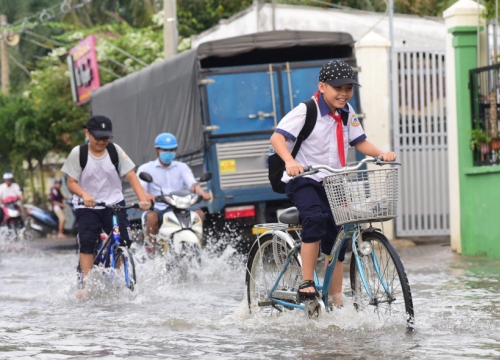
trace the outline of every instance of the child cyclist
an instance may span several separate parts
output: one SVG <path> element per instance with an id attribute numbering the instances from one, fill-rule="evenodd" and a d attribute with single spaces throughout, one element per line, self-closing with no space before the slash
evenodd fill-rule
<path id="1" fill-rule="evenodd" d="M 308 138 L 303 141 L 295 159 L 290 155 L 296 140 L 305 123 L 306 113 L 306 106 L 303 102 L 293 109 L 281 120 L 271 138 L 271 143 L 275 151 L 285 163 L 286 170 L 281 180 L 286 183 L 285 190 L 288 197 L 299 211 L 302 228 L 302 245 L 301 249 L 302 265 L 302 282 L 297 292 L 297 301 L 302 302 L 308 299 L 312 299 L 318 295 L 313 276 L 317 261 L 321 240 L 321 251 L 325 256 L 325 260 L 329 256 L 339 229 L 335 224 L 325 191 L 322 185 L 322 179 L 329 174 L 321 172 L 291 180 L 292 177 L 303 172 L 303 166 L 314 165 L 325 165 L 335 168 L 345 168 L 349 144 L 365 155 L 376 157 L 380 156 L 385 161 L 393 161 L 397 158 L 394 152 L 384 152 L 368 141 L 352 107 L 348 102 L 353 95 L 353 85 L 360 86 L 354 77 L 353 68 L 339 59 L 325 63 L 319 73 L 319 91 L 313 95 L 317 108 L 317 117 L 315 126 Z M 329 305 L 342 306 L 342 300 L 343 262 L 347 246 L 347 241 L 340 252 L 338 262 L 335 268 L 329 293 Z M 345 124 L 342 118 L 346 119 Z"/>
<path id="2" fill-rule="evenodd" d="M 80 160 L 81 145 L 72 150 L 62 168 L 62 172 L 67 174 L 67 181 L 68 189 L 74 194 L 73 201 L 78 227 L 78 232 L 80 255 L 80 265 L 84 280 L 93 266 L 94 258 L 94 250 L 101 228 L 108 234 L 112 229 L 112 211 L 102 207 L 96 206 L 95 202 L 103 202 L 113 205 L 125 205 L 122 189 L 122 176 L 127 179 L 140 201 L 141 209 L 148 210 L 154 197 L 144 191 L 134 170 L 135 164 L 118 145 L 110 142 L 113 136 L 111 119 L 98 115 L 90 118 L 85 127 L 85 135 L 89 139 L 88 146 L 87 162 L 83 170 Z M 123 210 L 117 213 L 121 238 L 128 243 L 130 242 L 129 231 L 129 225 L 126 211 Z M 117 154 L 119 166 L 115 168 L 107 146 L 114 147 Z M 84 298 L 89 295 L 85 288 L 76 295 L 80 298 Z M 79 200 L 83 200 L 84 205 L 79 205 Z"/>

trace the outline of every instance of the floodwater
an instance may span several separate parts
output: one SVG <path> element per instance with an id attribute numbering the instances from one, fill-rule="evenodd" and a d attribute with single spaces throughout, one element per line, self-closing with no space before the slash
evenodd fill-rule
<path id="1" fill-rule="evenodd" d="M 248 313 L 245 299 L 244 266 L 245 257 L 236 253 L 230 245 L 223 253 L 215 254 L 207 250 L 203 257 L 203 270 L 183 277 L 167 272 L 161 258 L 137 264 L 138 285 L 135 292 L 108 285 L 99 273 L 91 274 L 91 298 L 85 301 L 75 298 L 77 256 L 74 251 L 39 251 L 24 243 L 13 243 L 6 239 L 0 239 L 0 359 L 155 359 L 159 358 L 246 359 L 462 359 L 500 359 L 500 262 L 459 256 L 451 252 L 450 247 L 437 244 L 416 246 L 400 249 L 411 286 L 415 308 L 416 330 L 407 334 L 404 325 L 398 327 L 378 323 L 376 315 L 356 313 L 346 295 L 344 307 L 327 314 L 318 320 L 307 320 L 302 311 L 292 311 L 271 319 L 263 319 Z M 346 276 L 345 289 L 347 294 L 348 281 Z"/>

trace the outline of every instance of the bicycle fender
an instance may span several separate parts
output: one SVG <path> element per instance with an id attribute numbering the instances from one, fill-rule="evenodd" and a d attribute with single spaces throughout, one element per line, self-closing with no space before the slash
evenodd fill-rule
<path id="1" fill-rule="evenodd" d="M 280 230 L 270 230 L 265 232 L 260 235 L 259 236 L 252 246 L 251 251 L 254 246 L 259 246 L 258 244 L 258 240 L 262 237 L 269 235 L 273 236 L 274 234 L 279 235 L 284 239 L 290 247 L 292 250 L 295 246 L 295 243 L 291 237 L 288 233 Z M 302 267 L 302 263 L 300 253 L 298 252 L 297 251 L 296 256 L 298 261 L 301 267 Z"/>

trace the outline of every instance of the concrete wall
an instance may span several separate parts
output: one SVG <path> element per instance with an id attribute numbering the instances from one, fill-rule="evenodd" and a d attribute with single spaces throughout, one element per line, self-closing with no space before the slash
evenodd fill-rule
<path id="1" fill-rule="evenodd" d="M 355 43 L 355 53 L 359 69 L 358 78 L 361 85 L 360 92 L 360 100 L 364 114 L 363 127 L 367 136 L 368 140 L 378 147 L 385 151 L 392 150 L 390 108 L 389 55 L 390 41 L 382 36 L 374 32 L 370 32 Z M 390 240 L 395 237 L 394 221 L 384 222 L 384 230 L 386 235 Z"/>
<path id="2" fill-rule="evenodd" d="M 471 203 L 463 203 L 464 199 L 460 196 L 461 190 L 465 190 L 465 183 L 461 182 L 460 168 L 459 163 L 463 160 L 463 166 L 472 167 L 472 154 L 469 148 L 467 132 L 471 130 L 470 109 L 460 109 L 465 112 L 458 120 L 457 103 L 457 91 L 468 91 L 467 80 L 468 73 L 462 73 L 468 69 L 461 69 L 460 79 L 464 78 L 463 88 L 457 88 L 457 72 L 456 63 L 458 59 L 453 44 L 454 35 L 448 31 L 446 38 L 446 78 L 448 139 L 449 159 L 450 220 L 451 249 L 462 254 L 462 236 L 461 231 L 463 219 L 461 213 L 464 206 L 470 209 Z M 473 28 L 485 23 L 483 19 L 479 16 L 484 8 L 471 0 L 460 0 L 443 13 L 447 30 L 459 27 L 469 27 Z M 486 38 L 483 31 L 480 35 L 479 46 L 485 50 L 479 52 L 482 64 L 486 64 Z M 471 64 L 464 66 L 477 67 L 477 53 L 468 55 Z M 465 102 L 471 102 L 466 97 Z"/>

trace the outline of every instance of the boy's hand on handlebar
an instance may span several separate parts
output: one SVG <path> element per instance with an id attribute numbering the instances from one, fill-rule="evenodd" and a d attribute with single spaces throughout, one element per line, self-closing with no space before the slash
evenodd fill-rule
<path id="1" fill-rule="evenodd" d="M 382 154 L 378 157 L 382 158 L 383 161 L 395 161 L 397 156 L 396 155 L 394 152 L 388 151 L 386 152 L 382 152 Z"/>
<path id="2" fill-rule="evenodd" d="M 147 202 L 153 202 L 154 204 L 155 200 L 155 195 L 149 194 L 150 193 L 145 193 L 145 197 L 146 197 L 144 201 Z"/>
<path id="3" fill-rule="evenodd" d="M 285 167 L 286 171 L 289 176 L 295 176 L 300 174 L 303 173 L 303 166 L 297 162 L 293 159 L 292 160 L 286 161 L 285 162 Z"/>
<path id="4" fill-rule="evenodd" d="M 153 203 L 150 201 L 140 201 L 139 204 L 141 210 L 150 210 L 152 206 Z"/>
<path id="5" fill-rule="evenodd" d="M 148 193 L 143 194 L 145 195 L 144 198 L 140 198 L 139 201 L 140 209 L 143 210 L 150 210 L 150 209 L 154 203 L 155 201 L 155 196 Z"/>
<path id="6" fill-rule="evenodd" d="M 81 197 L 83 201 L 84 206 L 89 207 L 95 207 L 96 202 L 94 197 L 86 193 L 83 193 Z"/>

